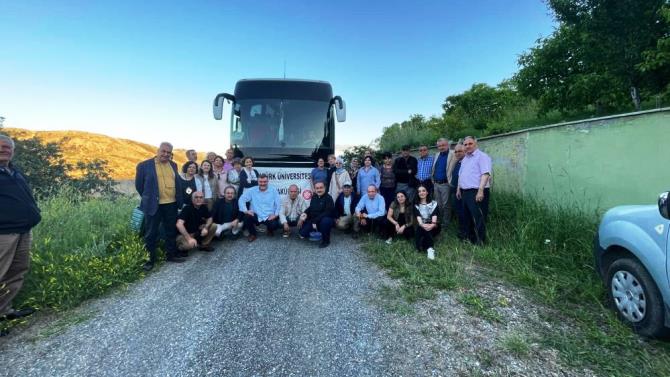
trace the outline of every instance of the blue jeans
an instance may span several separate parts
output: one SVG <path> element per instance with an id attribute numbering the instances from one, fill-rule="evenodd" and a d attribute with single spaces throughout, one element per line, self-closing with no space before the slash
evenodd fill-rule
<path id="1" fill-rule="evenodd" d="M 322 235 L 322 243 L 330 243 L 330 238 L 331 230 L 334 225 L 334 220 L 330 217 L 322 217 L 320 221 L 316 223 L 317 229 Z M 305 238 L 309 237 L 309 233 L 313 231 L 313 225 L 314 223 L 310 220 L 306 220 L 299 231 L 300 235 Z"/>

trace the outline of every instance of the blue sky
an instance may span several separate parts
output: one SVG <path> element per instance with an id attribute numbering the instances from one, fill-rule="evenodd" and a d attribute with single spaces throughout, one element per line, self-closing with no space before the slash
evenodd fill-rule
<path id="1" fill-rule="evenodd" d="M 532 46 L 537 38 L 551 34 L 554 23 L 545 4 L 539 0 L 503 1 L 486 0 L 468 1 L 257 1 L 19 1 L 0 1 L 0 116 L 6 117 L 6 126 L 43 130 L 70 129 L 90 131 L 155 144 L 165 139 L 180 147 L 224 152 L 228 141 L 223 122 L 212 120 L 211 101 L 218 92 L 231 92 L 239 78 L 282 77 L 285 60 L 287 77 L 330 81 L 335 92 L 347 101 L 348 122 L 338 125 L 337 144 L 367 144 L 380 135 L 384 127 L 418 113 L 428 116 L 441 113 L 441 105 L 447 96 L 461 92 L 478 81 L 494 85 L 516 72 L 518 55 Z"/>

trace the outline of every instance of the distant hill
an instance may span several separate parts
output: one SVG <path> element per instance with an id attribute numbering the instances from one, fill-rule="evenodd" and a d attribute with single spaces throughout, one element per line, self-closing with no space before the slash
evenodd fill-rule
<path id="1" fill-rule="evenodd" d="M 59 144 L 66 163 L 74 164 L 79 161 L 87 162 L 97 158 L 107 160 L 113 178 L 119 180 L 134 179 L 136 163 L 156 155 L 157 146 L 150 145 L 132 140 L 116 138 L 104 135 L 80 131 L 36 131 L 14 128 L 2 128 L 3 132 L 18 140 L 36 137 L 45 143 L 53 142 Z M 184 149 L 174 149 L 174 161 L 180 166 L 186 161 Z M 198 152 L 199 158 L 204 158 L 205 153 Z"/>

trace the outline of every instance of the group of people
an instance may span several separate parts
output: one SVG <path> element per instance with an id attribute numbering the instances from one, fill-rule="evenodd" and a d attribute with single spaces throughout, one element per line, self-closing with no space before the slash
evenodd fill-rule
<path id="1" fill-rule="evenodd" d="M 172 159 L 172 145 L 162 142 L 156 156 L 138 164 L 135 185 L 142 199 L 140 208 L 145 215 L 145 243 L 150 257 L 144 268 L 150 271 L 156 260 L 156 247 L 161 223 L 166 240 L 167 261 L 182 262 L 192 248 L 212 252 L 211 242 L 216 238 L 240 237 L 241 231 L 249 242 L 255 242 L 260 231 L 272 237 L 276 231 L 281 231 L 283 237 L 290 237 L 292 227 L 300 237 L 320 241 L 319 247 L 329 246 L 332 227 L 357 236 L 362 232 L 378 234 L 390 244 L 396 238 L 413 239 L 416 249 L 434 258 L 434 239 L 453 217 L 458 217 L 458 238 L 478 244 L 485 242 L 485 222 L 487 217 L 491 172 L 491 158 L 478 149 L 475 137 L 467 137 L 451 151 L 447 138 L 437 140 L 438 153 L 429 156 L 427 145 L 420 146 L 418 159 L 411 155 L 409 146 L 403 147 L 400 156 L 393 160 L 390 153 L 383 154 L 383 163 L 378 166 L 370 150 L 364 157 L 362 168 L 354 159 L 349 170 L 345 169 L 343 159 L 329 155 L 326 161 L 320 157 L 310 175 L 311 199 L 300 195 L 300 187 L 295 184 L 289 185 L 286 197 L 282 199 L 268 176 L 257 171 L 252 157 L 234 158 L 232 149 L 223 157 L 211 152 L 199 165 L 195 150 L 186 151 L 188 160 L 179 171 Z"/>
<path id="2" fill-rule="evenodd" d="M 369 150 L 363 159 L 363 166 L 358 169 L 356 161 L 352 161 L 350 175 L 355 183 L 354 200 L 359 202 L 354 211 L 354 237 L 358 233 L 360 226 L 377 232 L 391 244 L 395 237 L 414 238 L 416 249 L 427 253 L 429 258 L 434 258 L 434 237 L 454 218 L 458 218 L 458 238 L 480 245 L 486 241 L 486 221 L 488 213 L 492 168 L 491 158 L 479 149 L 475 137 L 467 137 L 457 143 L 452 151 L 448 140 L 444 137 L 436 141 L 438 152 L 433 155 L 429 154 L 427 145 L 420 145 L 418 159 L 411 155 L 409 146 L 403 146 L 400 156 L 393 160 L 390 153 L 384 153 L 382 164 L 378 166 Z"/>
<path id="3" fill-rule="evenodd" d="M 434 259 L 434 238 L 455 214 L 458 221 L 458 238 L 478 244 L 485 242 L 492 168 L 490 157 L 478 149 L 475 137 L 465 137 L 451 152 L 448 139 L 437 140 L 438 153 L 429 156 L 427 145 L 420 146 L 418 159 L 410 155 L 409 146 L 403 147 L 400 156 L 393 161 L 390 154 L 385 154 L 381 166 L 376 163 L 370 150 L 366 155 L 360 168 L 357 159 L 352 160 L 348 171 L 340 158 L 329 156 L 327 169 L 323 160 L 319 160 L 311 175 L 312 196 L 308 202 L 301 194 L 298 185 L 290 185 L 286 197 L 282 199 L 265 174 L 258 174 L 252 157 L 233 158 L 233 150 L 228 150 L 225 157 L 211 153 L 199 164 L 194 149 L 187 152 L 188 161 L 179 169 L 172 159 L 172 144 L 161 143 L 155 156 L 137 164 L 135 186 L 141 197 L 140 208 L 144 215 L 145 245 L 150 257 L 143 269 L 152 270 L 157 257 L 156 249 L 161 229 L 164 237 L 168 261 L 179 263 L 194 248 L 212 252 L 211 242 L 217 237 L 239 237 L 242 232 L 249 242 L 256 241 L 259 229 L 271 236 L 278 230 L 285 237 L 290 237 L 294 227 L 300 237 L 320 241 L 319 247 L 329 246 L 332 227 L 349 232 L 356 238 L 361 231 L 381 234 L 389 244 L 396 238 L 414 239 L 416 248 Z M 0 236 L 0 321 L 23 317 L 35 311 L 31 308 L 13 309 L 11 303 L 21 286 L 30 262 L 31 229 L 41 221 L 40 211 L 23 174 L 11 163 L 14 153 L 14 141 L 7 136 L 0 134 L 0 185 L 4 188 L 0 194 Z"/>

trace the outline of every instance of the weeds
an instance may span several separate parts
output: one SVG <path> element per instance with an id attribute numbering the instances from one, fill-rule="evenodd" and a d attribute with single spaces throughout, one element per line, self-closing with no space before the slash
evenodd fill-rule
<path id="1" fill-rule="evenodd" d="M 74 307 L 84 300 L 101 295 L 113 286 L 133 281 L 142 276 L 141 265 L 146 256 L 142 242 L 128 227 L 129 214 L 134 205 L 134 201 L 123 197 L 114 199 L 94 198 L 87 198 L 70 191 L 62 192 L 39 203 L 42 213 L 42 221 L 33 231 L 33 245 L 31 251 L 31 269 L 27 276 L 22 289 L 14 301 L 15 307 L 31 306 L 41 309 L 61 310 Z"/>
<path id="2" fill-rule="evenodd" d="M 468 290 L 480 279 L 504 279 L 531 292 L 531 297 L 552 309 L 552 316 L 543 318 L 551 326 L 540 329 L 539 345 L 558 350 L 564 363 L 571 366 L 590 368 L 607 375 L 670 376 L 670 344 L 642 339 L 618 321 L 614 315 L 604 304 L 605 292 L 602 283 L 593 268 L 592 243 L 599 219 L 598 213 L 588 211 L 576 204 L 554 204 L 547 206 L 531 198 L 496 191 L 492 196 L 491 209 L 487 226 L 488 242 L 484 248 L 458 242 L 451 231 L 444 232 L 436 247 L 438 255 L 435 261 L 429 261 L 424 254 L 417 253 L 409 243 L 399 242 L 389 247 L 378 241 L 368 241 L 365 246 L 373 260 L 401 282 L 401 291 L 408 303 L 431 298 L 436 294 L 420 294 L 434 290 L 454 290 L 460 293 L 456 296 L 471 314 L 495 322 L 501 319 L 495 308 L 510 305 L 505 299 L 490 301 Z M 501 341 L 501 347 L 520 356 L 526 354 L 529 346 L 526 340 L 517 336 L 508 336 Z M 472 274 L 474 268 L 482 269 L 482 273 Z"/>
<path id="3" fill-rule="evenodd" d="M 501 339 L 500 344 L 501 348 L 512 354 L 517 357 L 522 358 L 527 358 L 531 351 L 530 345 L 524 336 L 520 334 L 516 333 L 512 333 L 505 336 Z"/>

